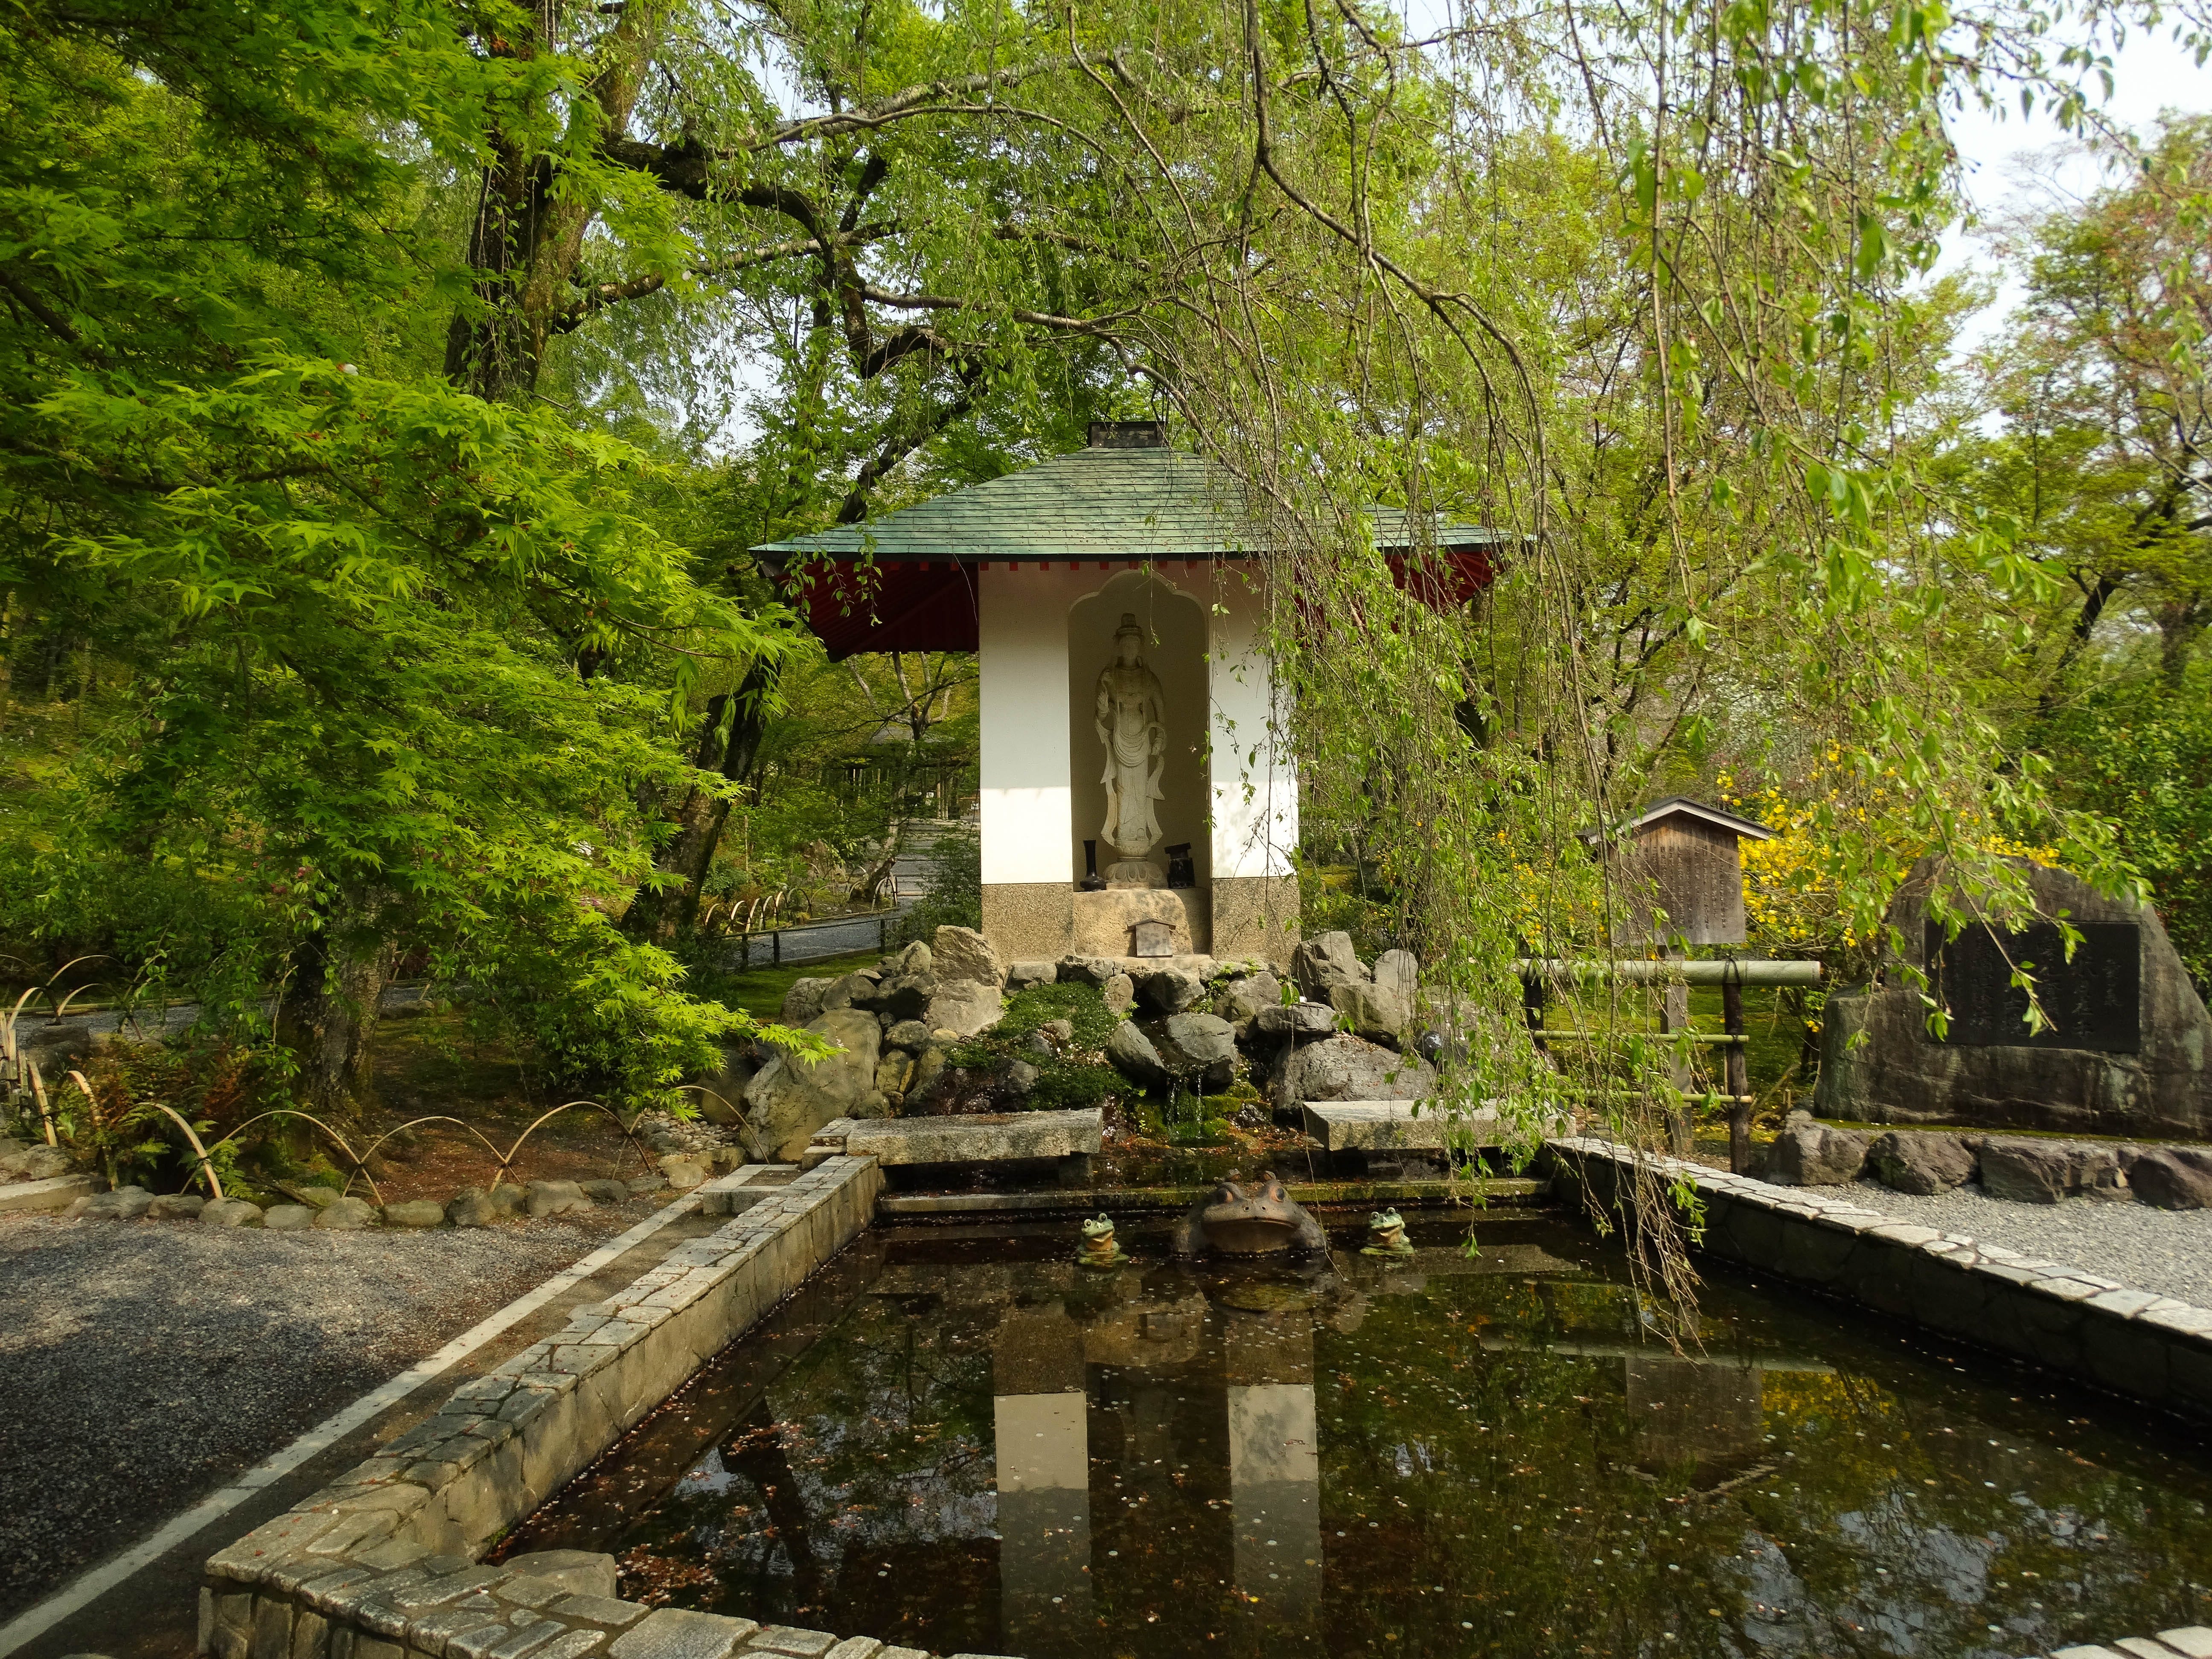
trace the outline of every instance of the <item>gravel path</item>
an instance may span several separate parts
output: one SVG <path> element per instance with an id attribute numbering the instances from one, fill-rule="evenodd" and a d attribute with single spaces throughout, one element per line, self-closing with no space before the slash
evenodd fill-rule
<path id="1" fill-rule="evenodd" d="M 1856 1201 L 1901 1219 L 2081 1268 L 2199 1306 L 2212 1307 L 2212 1211 L 2168 1212 L 2131 1202 L 2069 1200 L 2051 1206 L 1990 1200 L 1972 1183 L 1944 1194 L 1923 1197 L 1899 1194 L 1872 1182 L 1861 1182 L 1852 1191 Z"/>
<path id="2" fill-rule="evenodd" d="M 154 1528 L 161 1521 L 651 1212 L 650 1200 L 574 1217 L 487 1230 L 429 1233 L 281 1233 L 155 1223 L 68 1223 L 38 1218 L 0 1221 L 0 1621 Z"/>

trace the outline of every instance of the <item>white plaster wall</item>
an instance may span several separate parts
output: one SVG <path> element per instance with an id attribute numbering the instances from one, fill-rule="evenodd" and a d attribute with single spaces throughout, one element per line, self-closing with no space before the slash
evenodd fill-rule
<path id="1" fill-rule="evenodd" d="M 1212 708 L 1210 757 L 1212 799 L 1212 872 L 1215 878 L 1279 877 L 1289 875 L 1298 833 L 1297 778 L 1291 756 L 1278 745 L 1271 724 L 1275 692 L 1270 662 L 1258 647 L 1266 599 L 1255 571 L 1242 562 L 1225 566 L 1201 598 L 1209 606 L 1209 665 Z"/>
<path id="2" fill-rule="evenodd" d="M 1099 592 L 1127 568 L 1118 561 L 1111 568 L 996 565 L 978 574 L 982 881 L 988 884 L 1073 882 L 1080 875 L 1080 839 L 1074 812 L 1069 622 L 1077 602 Z M 1273 684 L 1270 665 L 1257 646 L 1264 598 L 1243 562 L 1192 565 L 1174 562 L 1155 568 L 1154 576 L 1196 600 L 1206 614 L 1210 721 L 1207 762 L 1212 815 L 1209 878 L 1289 875 L 1297 831 L 1295 774 L 1287 754 L 1278 751 L 1270 731 Z"/>
<path id="3" fill-rule="evenodd" d="M 1066 615 L 1085 586 L 1081 571 L 995 565 L 978 574 L 981 833 L 981 881 L 986 884 L 1073 882 L 1068 852 L 1073 833 Z"/>

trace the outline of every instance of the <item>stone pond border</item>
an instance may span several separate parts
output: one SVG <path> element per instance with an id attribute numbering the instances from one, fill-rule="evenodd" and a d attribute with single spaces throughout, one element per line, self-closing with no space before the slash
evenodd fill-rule
<path id="1" fill-rule="evenodd" d="M 453 1391 L 438 1412 L 331 1485 L 208 1559 L 201 1594 L 198 1650 L 225 1659 L 721 1659 L 740 1652 L 817 1659 L 923 1659 L 918 1653 L 875 1642 L 574 1593 L 524 1568 L 477 1565 L 475 1559 L 871 1224 L 884 1178 L 873 1158 L 837 1156 L 761 1194 L 714 1232 L 678 1246 L 663 1262 L 605 1300 L 572 1311 L 566 1328 Z M 750 1165 L 702 1189 L 703 1209 L 735 1208 L 768 1169 Z"/>
<path id="2" fill-rule="evenodd" d="M 2075 1268 L 1891 1218 L 1846 1197 L 1802 1188 L 1780 1188 L 1686 1161 L 1646 1154 L 1650 1168 L 1666 1178 L 1689 1180 L 1706 1207 L 1705 1227 L 1694 1249 L 1822 1290 L 2199 1420 L 2212 1420 L 2212 1311 Z M 1607 1139 L 1576 1136 L 1547 1141 L 1542 1157 L 1556 1183 L 1575 1183 L 1608 1208 L 1637 1153 Z"/>

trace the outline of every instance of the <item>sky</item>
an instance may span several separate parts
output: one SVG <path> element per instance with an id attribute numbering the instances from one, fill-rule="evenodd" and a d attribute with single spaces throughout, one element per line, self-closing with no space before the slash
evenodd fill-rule
<path id="1" fill-rule="evenodd" d="M 2006 119 L 1975 110 L 1953 120 L 1952 133 L 1966 166 L 1970 198 L 1984 220 L 2027 208 L 2081 200 L 2100 186 L 2106 178 L 2093 158 L 2065 154 L 2069 142 L 2040 110 L 2023 121 L 2015 104 Z M 2105 112 L 2120 124 L 2146 135 L 2161 109 L 2196 114 L 2212 110 L 2212 65 L 2202 69 L 2161 33 L 2134 34 L 2113 58 L 2114 93 Z M 1939 271 L 1969 267 L 1996 272 L 1999 266 L 1983 235 L 1955 228 L 1948 239 Z M 1970 322 L 1958 345 L 1968 350 L 1992 335 L 2023 292 L 2016 277 L 2003 276 L 1995 303 Z"/>

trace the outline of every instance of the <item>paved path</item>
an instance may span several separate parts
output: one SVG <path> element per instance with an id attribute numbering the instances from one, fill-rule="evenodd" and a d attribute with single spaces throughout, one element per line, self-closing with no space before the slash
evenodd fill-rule
<path id="1" fill-rule="evenodd" d="M 913 907 L 909 902 L 895 909 L 781 930 L 781 961 L 786 963 L 800 963 L 880 948 L 878 944 L 895 935 L 903 914 Z M 730 944 L 724 959 L 726 967 L 733 970 L 767 966 L 776 959 L 775 946 L 769 935 L 763 933 Z"/>
<path id="2" fill-rule="evenodd" d="M 564 1219 L 465 1233 L 276 1234 L 156 1223 L 0 1222 L 0 1299 L 12 1312 L 0 1359 L 0 1623 L 66 1586 L 76 1574 L 139 1542 L 347 1404 L 654 1211 L 653 1200 L 595 1212 L 582 1226 Z M 89 1651 L 124 1659 L 185 1659 L 193 1650 L 199 1565 L 210 1552 L 295 1503 L 409 1427 L 453 1388 L 564 1323 L 570 1308 L 604 1298 L 720 1219 L 686 1214 L 558 1295 L 434 1381 L 273 1480 L 249 1499 L 25 1644 L 0 1651 L 42 1659 Z"/>

